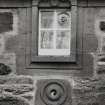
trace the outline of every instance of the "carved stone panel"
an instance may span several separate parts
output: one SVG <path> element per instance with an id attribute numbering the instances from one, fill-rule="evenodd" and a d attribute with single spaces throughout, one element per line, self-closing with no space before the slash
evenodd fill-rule
<path id="1" fill-rule="evenodd" d="M 71 87 L 68 81 L 55 79 L 47 80 L 48 79 L 44 80 L 39 80 L 37 84 L 38 89 L 37 87 L 36 98 L 36 105 L 41 105 L 39 104 L 44 105 L 69 105 L 67 104 L 71 105 Z"/>

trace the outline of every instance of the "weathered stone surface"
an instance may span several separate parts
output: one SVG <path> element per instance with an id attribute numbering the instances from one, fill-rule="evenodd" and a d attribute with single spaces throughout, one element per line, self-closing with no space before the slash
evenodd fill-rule
<path id="1" fill-rule="evenodd" d="M 97 70 L 96 69 L 97 73 L 98 77 L 99 75 L 103 76 L 101 75 L 105 75 L 105 65 L 98 65 Z"/>
<path id="2" fill-rule="evenodd" d="M 15 72 L 16 74 L 16 57 L 15 53 L 4 53 L 0 55 L 0 63 L 2 63 L 9 66 L 14 74 Z"/>
<path id="3" fill-rule="evenodd" d="M 21 76 L 13 75 L 10 75 L 6 76 L 0 76 L 0 105 L 31 105 L 33 102 L 34 98 L 33 98 L 35 94 L 34 92 L 35 90 L 34 85 L 34 81 L 32 77 L 30 76 Z"/>
<path id="4" fill-rule="evenodd" d="M 12 71 L 10 67 L 2 63 L 0 63 L 0 75 L 7 75 L 11 73 Z"/>
<path id="5" fill-rule="evenodd" d="M 6 46 L 8 43 L 6 43 L 6 40 L 8 40 L 8 38 L 12 37 L 18 34 L 18 14 L 16 9 L 0 9 L 0 20 L 3 20 L 1 21 L 0 22 L 0 63 L 3 63 L 11 68 L 11 73 L 14 74 L 16 73 L 16 53 L 15 55 L 14 51 L 7 51 Z M 6 74 L 5 69 L 4 71 L 0 70 L 0 75 L 2 75 Z M 8 71 L 7 75 L 9 73 Z"/>
<path id="6" fill-rule="evenodd" d="M 32 78 L 28 76 L 11 76 L 13 77 L 9 76 L 7 77 L 3 76 L 5 77 L 0 77 L 0 84 L 33 84 L 33 82 L 34 82 Z"/>
<path id="7" fill-rule="evenodd" d="M 105 101 L 103 97 L 105 97 L 105 81 L 104 77 L 102 78 L 94 78 L 80 79 L 81 80 L 77 79 L 75 80 L 78 82 L 75 82 L 75 85 L 73 89 L 73 93 L 75 98 L 74 98 L 78 104 L 76 105 L 105 105 L 102 103 L 105 103 Z"/>
<path id="8" fill-rule="evenodd" d="M 0 55 L 3 54 L 5 46 L 4 37 L 5 36 L 0 35 Z"/>
<path id="9" fill-rule="evenodd" d="M 29 105 L 28 101 L 27 101 L 23 98 L 22 97 L 18 97 L 10 95 L 2 94 L 4 95 L 0 95 L 0 105 Z"/>
<path id="10" fill-rule="evenodd" d="M 32 98 L 35 97 L 31 94 L 25 94 L 20 96 L 23 97 L 28 100 L 30 101 L 34 99 Z"/>
<path id="11" fill-rule="evenodd" d="M 24 94 L 30 92 L 32 92 L 34 89 L 35 88 L 31 85 L 3 85 L 5 86 L 0 86 L 0 90 L 4 92 L 11 93 L 13 95 L 19 95 Z"/>

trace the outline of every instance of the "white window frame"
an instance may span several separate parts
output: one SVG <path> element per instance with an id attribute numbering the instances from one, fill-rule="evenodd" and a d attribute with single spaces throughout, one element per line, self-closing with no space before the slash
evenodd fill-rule
<path id="1" fill-rule="evenodd" d="M 70 56 L 71 50 L 70 52 L 71 46 L 71 11 L 68 9 L 40 9 L 39 12 L 39 27 L 38 31 L 39 29 L 38 34 L 38 55 L 41 56 Z M 69 48 L 65 49 L 57 49 L 56 46 L 56 31 L 68 31 L 70 36 L 69 37 L 68 44 L 69 42 Z M 58 10 L 68 10 L 69 11 L 70 19 L 70 24 L 69 22 L 70 25 L 66 28 L 57 28 L 57 21 L 56 20 L 57 16 L 57 12 L 56 11 Z M 50 31 L 51 33 L 51 30 L 54 34 L 53 41 L 54 39 L 53 43 L 53 47 L 55 48 L 49 49 L 42 49 L 40 46 L 41 42 L 40 44 L 41 35 L 41 31 L 47 31 L 45 32 Z M 50 12 L 50 11 L 54 12 L 54 27 L 52 28 L 41 28 L 41 14 L 42 10 L 44 12 Z"/>

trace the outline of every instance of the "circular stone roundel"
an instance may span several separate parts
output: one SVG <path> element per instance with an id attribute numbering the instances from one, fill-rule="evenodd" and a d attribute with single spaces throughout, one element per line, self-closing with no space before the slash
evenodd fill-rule
<path id="1" fill-rule="evenodd" d="M 43 85 L 41 92 L 41 97 L 45 104 L 50 105 L 60 105 L 64 103 L 68 95 L 67 92 L 67 88 L 64 83 L 58 80 L 52 80 L 51 82 L 51 80 L 47 82 Z"/>

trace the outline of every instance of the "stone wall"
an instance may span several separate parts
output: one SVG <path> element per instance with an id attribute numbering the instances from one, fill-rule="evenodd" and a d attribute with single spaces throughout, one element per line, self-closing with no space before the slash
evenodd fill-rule
<path id="1" fill-rule="evenodd" d="M 7 66 L 12 70 L 13 70 L 14 73 L 16 73 L 16 54 L 13 52 L 8 52 L 6 49 L 6 40 L 7 40 L 12 37 L 16 36 L 18 33 L 18 26 L 17 28 L 18 24 L 18 19 L 17 15 L 16 10 L 12 9 L 13 10 L 9 9 L 0 9 L 0 20 L 3 20 L 1 21 L 0 22 L 0 70 L 3 69 L 1 68 L 5 66 L 3 65 Z"/>
<path id="2" fill-rule="evenodd" d="M 105 81 L 104 77 L 102 78 L 91 78 L 79 79 L 75 79 L 75 85 L 73 89 L 75 104 L 73 105 L 104 105 L 105 101 L 104 98 L 105 100 Z"/>
<path id="3" fill-rule="evenodd" d="M 68 82 L 71 87 L 67 92 L 70 96 L 70 103 L 67 104 L 67 105 L 71 103 L 73 105 L 104 105 L 105 101 L 105 77 L 101 78 L 76 78 L 64 76 L 59 76 L 61 75 L 55 76 L 34 76 L 36 77 L 28 76 L 18 76 L 14 75 L 12 76 L 0 76 L 0 104 L 6 104 L 8 102 L 9 105 L 13 104 L 16 105 L 38 105 L 36 104 L 41 103 L 41 105 L 46 105 L 40 96 L 40 93 L 36 93 L 39 91 L 43 91 L 41 89 L 42 87 L 43 89 L 45 84 L 40 84 L 41 87 L 39 89 L 39 85 L 37 84 L 41 83 L 39 81 L 47 80 L 48 81 L 54 80 L 54 81 L 58 80 L 63 81 L 63 80 L 67 82 Z M 41 99 L 43 101 L 38 101 Z M 64 103 L 66 104 L 68 101 Z"/>
<path id="4" fill-rule="evenodd" d="M 41 89 L 37 87 L 39 86 L 37 85 L 39 81 L 39 80 L 48 79 L 46 80 L 53 79 L 63 79 L 66 81 L 68 81 L 71 87 L 71 93 L 72 105 L 104 105 L 105 101 L 105 38 L 104 34 L 105 30 L 105 9 L 103 8 L 80 8 L 79 6 L 78 11 L 78 15 L 79 19 L 78 26 L 80 30 L 79 33 L 80 34 L 84 36 L 80 36 L 83 42 L 82 44 L 83 50 L 78 53 L 84 52 L 83 58 L 83 62 L 82 66 L 80 70 L 62 70 L 63 72 L 59 70 L 46 70 L 46 72 L 43 70 L 31 68 L 28 68 L 25 63 L 26 63 L 26 56 L 29 56 L 29 53 L 26 53 L 26 47 L 30 47 L 31 46 L 27 46 L 26 40 L 31 38 L 29 37 L 31 33 L 30 28 L 30 24 L 31 8 L 5 9 L 0 9 L 0 22 L 0 104 L 7 105 L 7 101 L 9 105 L 13 104 L 18 105 L 37 105 L 38 101 L 37 100 L 37 91 Z M 24 74 L 23 76 L 19 75 L 16 75 L 16 73 L 20 74 Z M 82 22 L 83 26 L 79 27 L 79 26 Z M 41 105 L 45 105 L 44 104 L 43 100 Z M 30 75 L 32 76 L 26 76 L 26 74 Z M 102 23 L 100 26 L 100 22 Z M 26 35 L 29 34 L 28 36 Z"/>
<path id="5" fill-rule="evenodd" d="M 32 78 L 33 77 L 25 76 L 19 76 L 13 75 L 15 76 L 3 76 L 1 77 L 0 75 L 0 104 L 4 105 L 4 104 L 8 103 L 9 105 L 13 104 L 16 105 L 35 105 L 33 104 L 34 100 L 34 96 L 35 92 L 34 93 L 35 89 L 34 82 Z"/>

